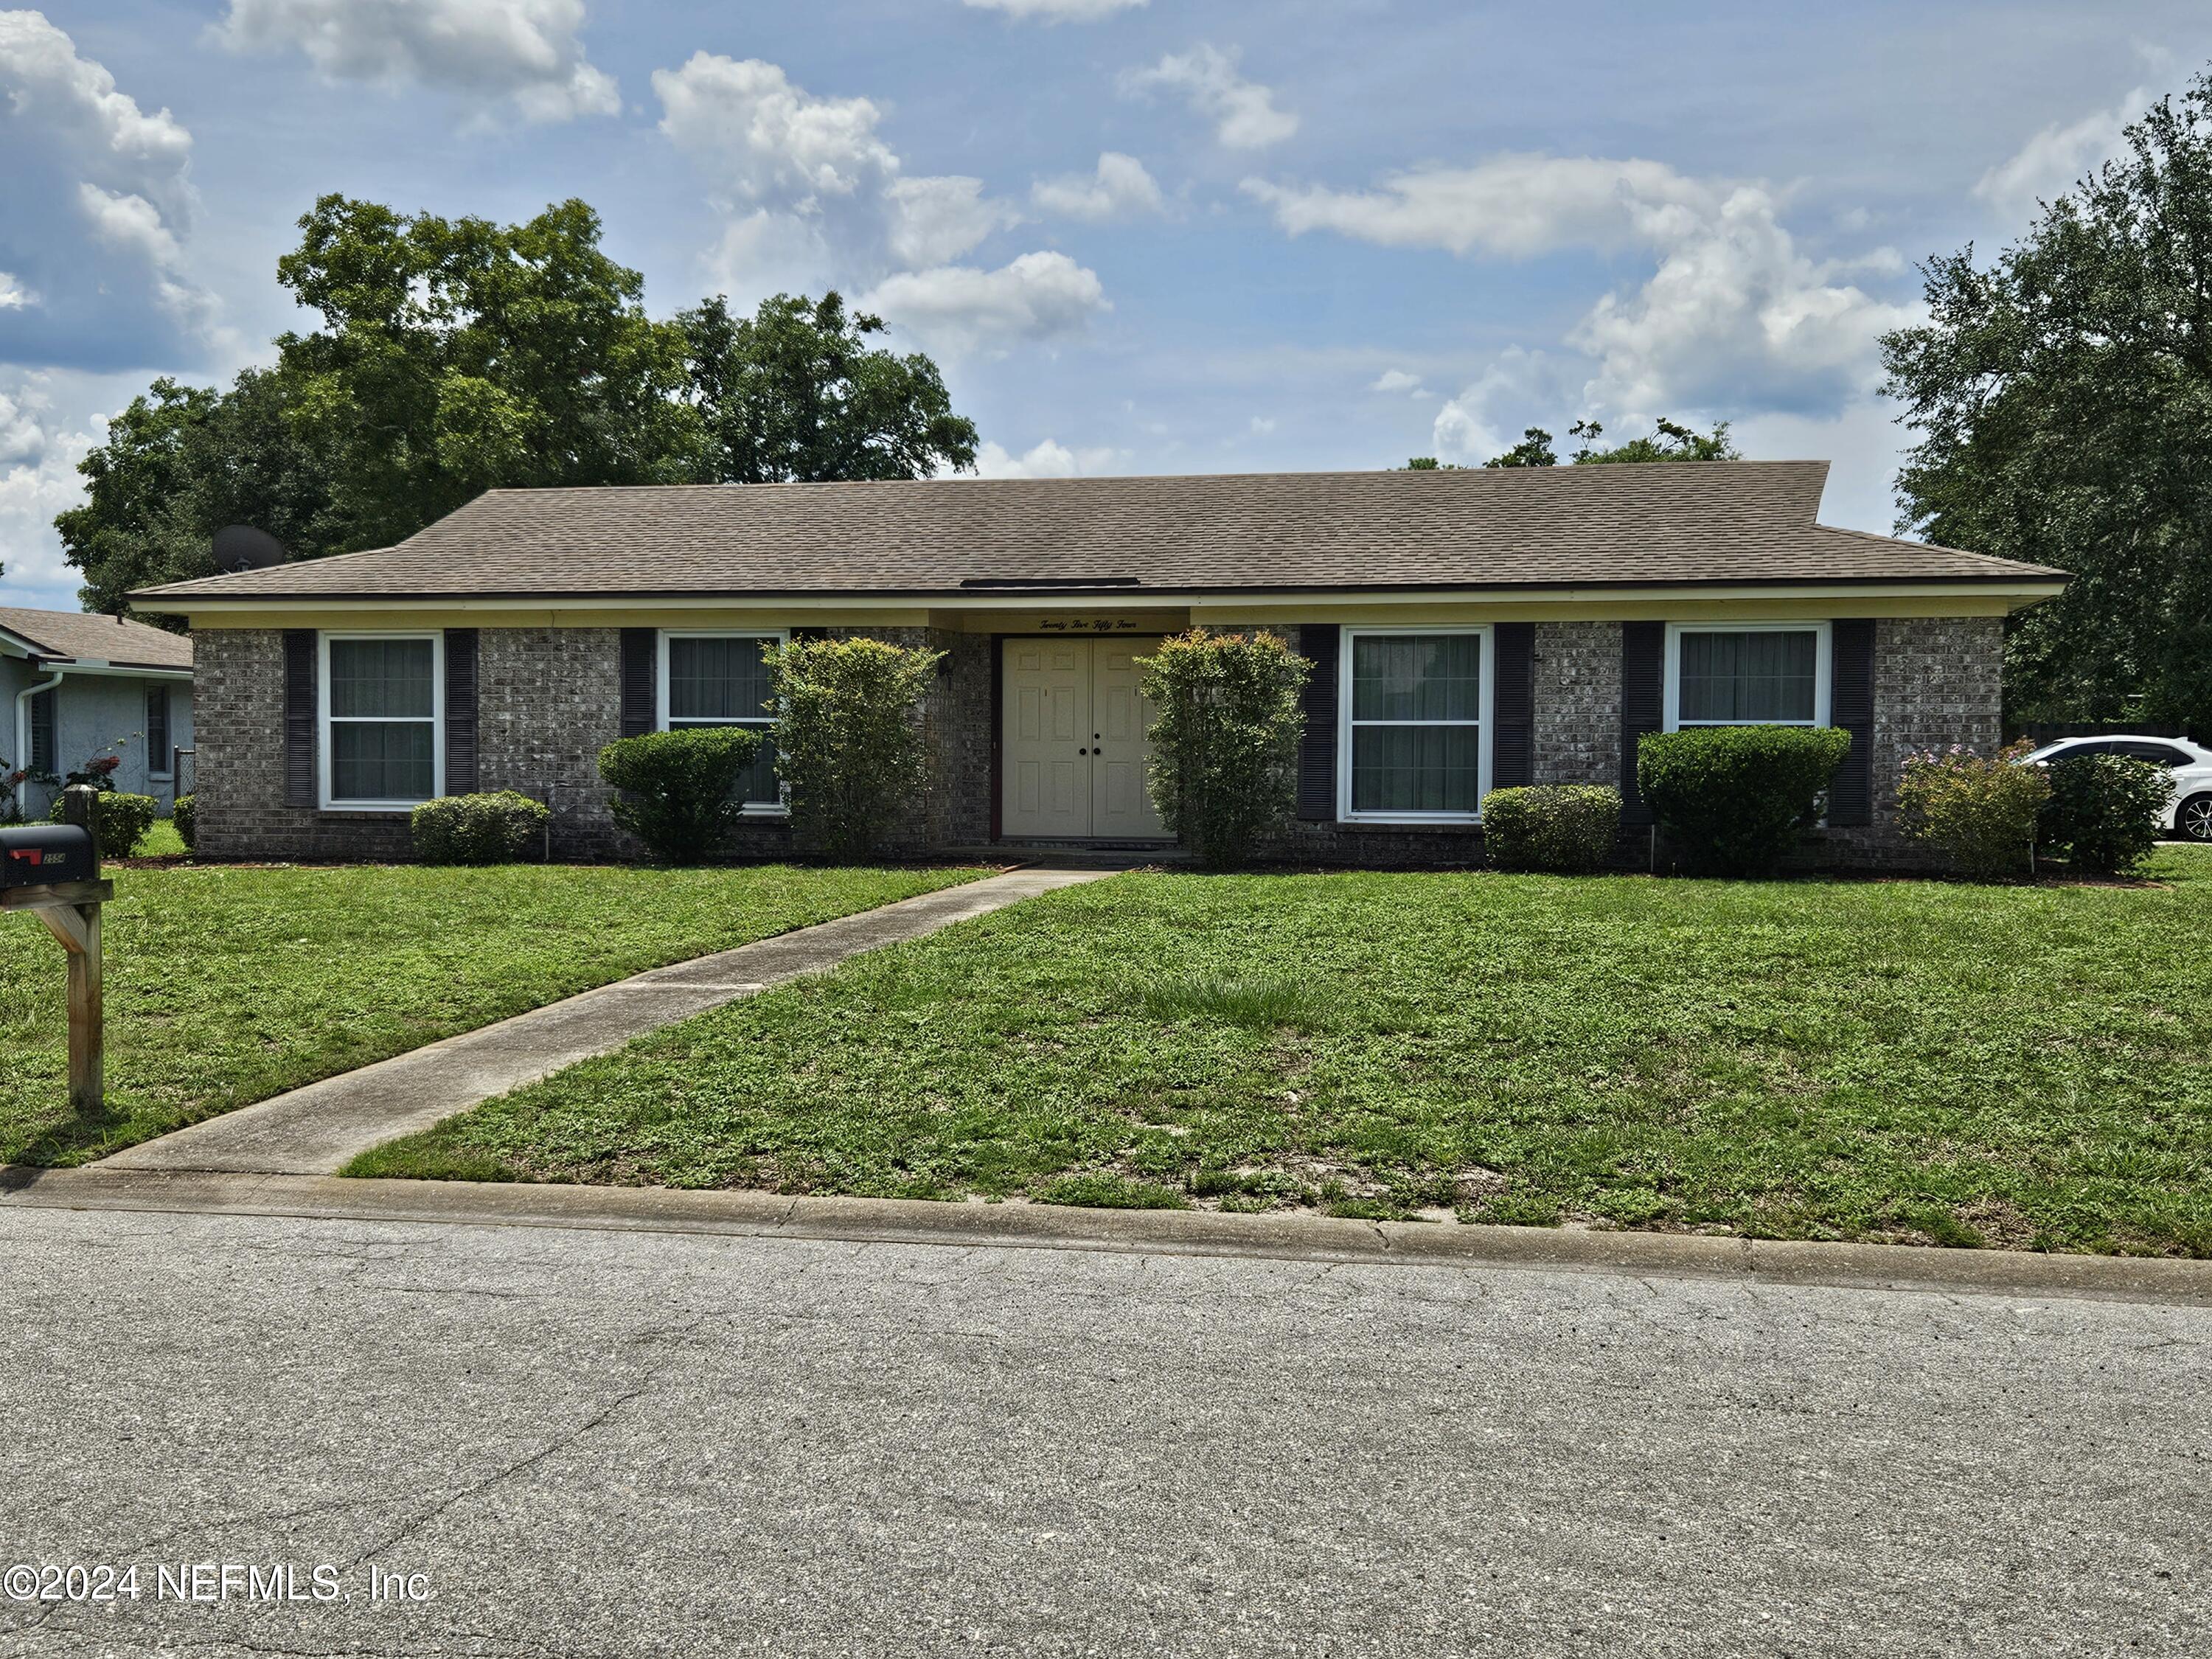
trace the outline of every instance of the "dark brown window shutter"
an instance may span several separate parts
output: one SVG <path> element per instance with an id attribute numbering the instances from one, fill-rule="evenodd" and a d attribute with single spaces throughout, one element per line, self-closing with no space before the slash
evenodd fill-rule
<path id="1" fill-rule="evenodd" d="M 1304 820 L 1333 821 L 1337 816 L 1338 686 L 1341 629 L 1336 624 L 1305 624 L 1299 629 L 1298 651 L 1314 665 L 1302 696 L 1305 725 L 1299 748 L 1297 816 Z"/>
<path id="2" fill-rule="evenodd" d="M 444 630 L 446 763 L 444 786 L 447 795 L 475 793 L 479 787 L 478 741 L 478 631 L 472 629 Z"/>
<path id="3" fill-rule="evenodd" d="M 284 801 L 289 807 L 313 809 L 318 804 L 317 766 L 318 718 L 318 656 L 316 632 L 311 629 L 287 629 L 283 635 L 284 675 Z"/>
<path id="4" fill-rule="evenodd" d="M 1653 813 L 1644 802 L 1637 786 L 1638 744 L 1642 735 L 1661 730 L 1664 722 L 1665 623 L 1631 622 L 1623 623 L 1621 718 L 1621 790 L 1625 823 L 1640 825 L 1653 823 Z"/>
<path id="5" fill-rule="evenodd" d="M 625 629 L 621 630 L 620 657 L 621 706 L 620 732 L 625 738 L 653 732 L 658 723 L 658 632 L 653 629 Z"/>
<path id="6" fill-rule="evenodd" d="M 1852 744 L 1831 787 L 1826 819 L 1832 827 L 1857 827 L 1870 824 L 1873 815 L 1872 763 L 1875 623 L 1870 620 L 1838 620 L 1832 623 L 1831 723 L 1850 732 Z"/>
<path id="7" fill-rule="evenodd" d="M 1493 788 L 1523 787 L 1534 781 L 1534 623 L 1509 622 L 1494 627 L 1493 715 L 1492 783 Z"/>

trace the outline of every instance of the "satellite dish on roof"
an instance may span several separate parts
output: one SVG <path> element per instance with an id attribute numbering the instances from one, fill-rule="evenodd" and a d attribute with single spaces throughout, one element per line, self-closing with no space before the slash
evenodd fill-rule
<path id="1" fill-rule="evenodd" d="M 282 544 L 266 532 L 249 526 L 234 525 L 217 530 L 213 538 L 213 561 L 217 572 L 230 573 L 266 568 L 284 562 L 289 556 Z"/>

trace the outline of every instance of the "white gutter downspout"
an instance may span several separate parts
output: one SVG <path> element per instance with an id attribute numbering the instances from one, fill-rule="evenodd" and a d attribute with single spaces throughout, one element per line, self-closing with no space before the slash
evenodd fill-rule
<path id="1" fill-rule="evenodd" d="M 42 683 L 33 684 L 18 692 L 15 702 L 15 718 L 16 756 L 13 763 L 15 768 L 27 769 L 30 765 L 29 700 L 42 692 L 55 689 L 63 683 L 65 672 L 57 666 L 52 670 L 52 677 Z M 19 796 L 18 807 L 22 804 Z"/>

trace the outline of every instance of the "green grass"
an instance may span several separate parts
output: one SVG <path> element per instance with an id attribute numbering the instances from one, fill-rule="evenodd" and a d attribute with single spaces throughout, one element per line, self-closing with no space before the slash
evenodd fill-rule
<path id="1" fill-rule="evenodd" d="M 64 953 L 33 916 L 0 915 L 0 1163 L 78 1164 L 182 1125 L 640 971 L 968 879 L 975 871 L 774 867 L 679 871 L 532 865 L 497 869 L 179 866 L 112 870 L 118 896 L 106 911 L 108 1112 L 94 1121 L 67 1109 Z"/>
<path id="2" fill-rule="evenodd" d="M 357 1160 L 353 1173 L 735 1187 L 947 1199 L 971 1194 L 1097 1204 L 1176 1202 L 1245 1210 L 1302 1206 L 1377 1218 L 1448 1208 L 1464 1218 L 2069 1249 L 2212 1254 L 2212 851 L 2161 852 L 2154 886 L 2017 888 L 1918 882 L 1725 883 L 1471 875 L 1128 876 L 1038 899 L 680 1024 Z"/>

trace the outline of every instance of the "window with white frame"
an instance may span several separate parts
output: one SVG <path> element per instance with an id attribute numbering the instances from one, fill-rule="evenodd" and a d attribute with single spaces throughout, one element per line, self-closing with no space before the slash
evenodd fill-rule
<path id="1" fill-rule="evenodd" d="M 1825 623 L 1674 625 L 1668 629 L 1668 728 L 1759 724 L 1817 726 L 1829 719 L 1829 635 Z"/>
<path id="2" fill-rule="evenodd" d="M 766 732 L 774 721 L 768 707 L 772 686 L 766 659 L 768 650 L 784 642 L 781 632 L 663 633 L 659 700 L 663 729 L 743 725 Z M 739 780 L 738 793 L 750 811 L 772 811 L 782 809 L 772 741 L 764 741 L 753 763 Z"/>
<path id="3" fill-rule="evenodd" d="M 1486 629 L 1347 629 L 1344 631 L 1340 667 L 1340 805 L 1342 817 L 1400 821 L 1473 819 L 1478 813 L 1487 775 L 1486 730 L 1490 690 Z"/>
<path id="4" fill-rule="evenodd" d="M 322 801 L 325 807 L 361 810 L 410 807 L 442 793 L 442 635 L 325 634 L 320 637 Z"/>

